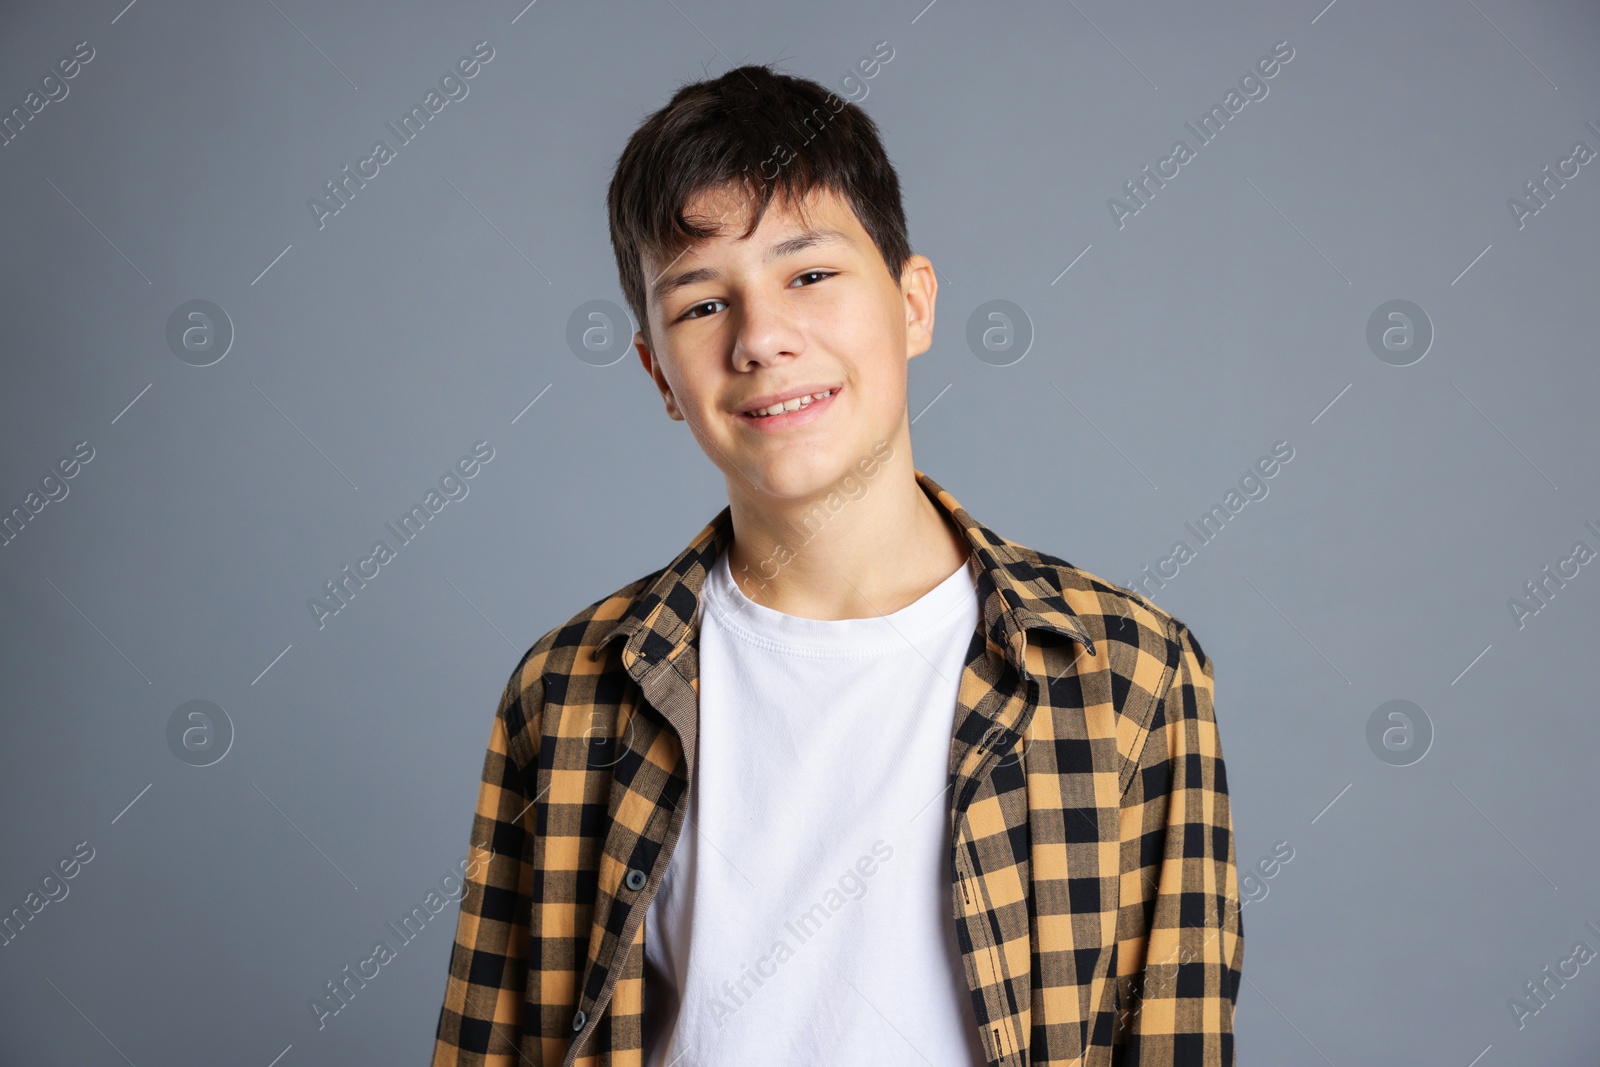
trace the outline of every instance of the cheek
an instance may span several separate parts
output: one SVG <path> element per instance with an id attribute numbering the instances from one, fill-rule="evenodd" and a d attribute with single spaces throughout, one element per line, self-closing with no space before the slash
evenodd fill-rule
<path id="1" fill-rule="evenodd" d="M 875 439 L 888 433 L 898 421 L 905 417 L 907 401 L 907 366 L 905 361 L 888 358 L 881 354 L 869 360 L 857 364 L 851 372 L 856 382 L 855 411 L 863 430 Z"/>
<path id="2" fill-rule="evenodd" d="M 680 407 L 697 408 L 706 391 L 704 371 L 692 364 L 685 365 L 684 355 L 678 354 L 669 359 L 661 359 L 659 365 L 662 376 Z"/>
<path id="3" fill-rule="evenodd" d="M 880 292 L 853 294 L 852 298 L 818 311 L 807 331 L 811 340 L 853 368 L 855 372 L 879 379 L 904 372 L 905 330 L 903 315 L 898 304 Z"/>
<path id="4" fill-rule="evenodd" d="M 895 317 L 895 308 L 886 308 L 882 302 L 864 303 L 840 317 L 827 342 L 827 347 L 845 366 L 847 376 L 857 383 L 856 409 L 874 421 L 883 422 L 892 421 L 904 406 L 908 372 L 903 321 Z"/>

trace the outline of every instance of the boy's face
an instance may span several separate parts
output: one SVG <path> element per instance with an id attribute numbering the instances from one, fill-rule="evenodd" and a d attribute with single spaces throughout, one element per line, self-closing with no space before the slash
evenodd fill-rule
<path id="1" fill-rule="evenodd" d="M 741 241 L 751 208 L 743 194 L 730 187 L 693 197 L 683 213 L 693 221 L 719 223 L 718 235 L 693 245 L 672 261 L 643 260 L 652 348 L 636 333 L 635 346 L 664 399 L 669 417 L 687 422 L 700 447 L 727 478 L 730 494 L 802 499 L 828 490 L 884 441 L 898 452 L 909 447 L 906 382 L 907 360 L 930 348 L 937 282 L 927 257 L 915 255 L 897 280 L 847 202 L 832 192 L 813 191 L 803 218 L 781 199 L 774 199 L 753 235 Z M 833 395 L 779 416 L 751 416 L 753 406 L 829 390 Z"/>

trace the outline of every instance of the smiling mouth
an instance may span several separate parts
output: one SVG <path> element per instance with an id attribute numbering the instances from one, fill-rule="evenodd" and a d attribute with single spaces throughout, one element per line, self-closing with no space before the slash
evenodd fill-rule
<path id="1" fill-rule="evenodd" d="M 744 411 L 743 415 L 757 420 L 804 409 L 816 401 L 827 398 L 838 390 L 830 389 L 814 394 L 809 394 L 763 408 Z"/>

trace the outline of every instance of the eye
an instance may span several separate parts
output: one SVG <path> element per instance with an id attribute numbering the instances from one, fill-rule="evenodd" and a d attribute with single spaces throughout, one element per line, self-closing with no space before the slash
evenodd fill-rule
<path id="1" fill-rule="evenodd" d="M 816 277 L 820 280 L 824 278 L 831 277 L 839 273 L 820 270 L 810 270 L 803 273 L 796 278 L 796 282 L 803 278 Z M 814 282 L 807 284 L 815 284 Z"/>
<path id="2" fill-rule="evenodd" d="M 708 300 L 692 306 L 678 317 L 680 321 L 703 317 L 695 313 L 710 305 L 721 304 L 726 303 L 718 300 Z"/>

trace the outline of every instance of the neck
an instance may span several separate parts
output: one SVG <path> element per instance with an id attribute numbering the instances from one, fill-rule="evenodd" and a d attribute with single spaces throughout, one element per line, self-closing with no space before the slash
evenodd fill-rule
<path id="1" fill-rule="evenodd" d="M 734 537 L 728 551 L 731 572 L 744 594 L 757 603 L 797 617 L 832 620 L 880 616 L 904 608 L 943 581 L 967 561 L 971 549 L 962 534 L 925 493 L 917 481 L 908 446 L 880 465 L 871 478 L 829 486 L 809 498 L 775 501 L 729 490 Z"/>

